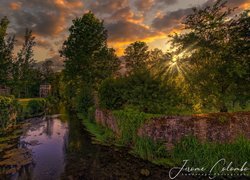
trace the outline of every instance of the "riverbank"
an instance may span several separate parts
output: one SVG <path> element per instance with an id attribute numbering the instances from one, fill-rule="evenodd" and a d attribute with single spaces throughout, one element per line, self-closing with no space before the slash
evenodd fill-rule
<path id="1" fill-rule="evenodd" d="M 126 148 L 108 144 L 109 143 L 101 143 L 101 140 L 99 139 L 91 133 L 90 133 L 89 129 L 94 129 L 94 127 L 90 128 L 89 126 L 83 126 L 77 117 L 76 119 L 71 119 L 69 128 L 75 130 L 70 132 L 69 136 L 75 140 L 69 139 L 71 145 L 68 150 L 68 154 L 66 160 L 65 171 L 62 176 L 62 179 L 132 179 L 169 179 L 169 171 L 170 169 L 163 166 L 154 164 L 151 162 L 140 158 L 128 153 L 128 149 Z M 186 176 L 180 176 L 179 179 L 194 179 L 194 178 Z M 100 128 L 100 127 L 94 126 Z"/>
<path id="2" fill-rule="evenodd" d="M 223 158 L 228 162 L 232 162 L 237 167 L 241 167 L 245 162 L 249 162 L 250 143 L 249 136 L 249 112 L 235 113 L 222 113 L 206 115 L 197 115 L 184 119 L 180 116 L 162 117 L 157 115 L 155 116 L 127 109 L 113 112 L 101 112 L 101 110 L 95 110 L 95 116 L 88 116 L 80 115 L 87 130 L 94 135 L 93 142 L 109 145 L 123 146 L 133 155 L 165 167 L 170 168 L 177 166 L 181 167 L 183 160 L 188 159 L 191 167 L 204 167 L 207 169 L 211 168 L 217 161 Z M 222 163 L 214 169 L 214 173 L 218 173 L 223 167 Z M 250 175 L 248 170 L 243 172 L 238 172 L 242 177 Z M 199 126 L 194 126 L 195 122 L 201 126 L 203 131 L 199 131 Z M 237 173 L 226 172 L 236 176 Z M 199 172 L 199 174 L 208 173 L 206 172 Z M 192 135 L 190 132 L 197 132 Z M 208 127 L 207 131 L 204 127 Z M 192 126 L 195 130 L 192 131 Z M 188 133 L 187 129 L 191 130 Z M 222 175 L 221 176 L 225 175 L 225 171 Z M 202 124 L 198 122 L 201 120 Z M 170 139 L 174 141 L 167 141 Z M 161 133 L 165 131 L 167 133 Z"/>
<path id="3" fill-rule="evenodd" d="M 24 132 L 20 134 L 21 138 L 16 139 L 20 144 L 13 149 L 19 149 L 20 154 L 26 155 L 26 159 L 15 156 L 16 160 L 11 159 L 12 167 L 15 167 L 14 163 L 21 159 L 24 164 L 18 162 L 21 166 L 10 171 L 8 176 L 0 175 L 0 178 L 7 179 L 61 179 L 169 179 L 169 169 L 162 166 L 158 166 L 140 158 L 135 157 L 128 153 L 126 149 L 113 146 L 105 146 L 94 143 L 92 143 L 92 137 L 85 129 L 85 128 L 77 118 L 71 115 L 64 115 L 60 116 L 52 116 L 46 119 L 44 117 L 24 120 L 27 124 L 23 130 Z M 179 177 L 182 179 L 188 179 L 185 177 Z M 25 146 L 26 151 L 22 150 Z"/>

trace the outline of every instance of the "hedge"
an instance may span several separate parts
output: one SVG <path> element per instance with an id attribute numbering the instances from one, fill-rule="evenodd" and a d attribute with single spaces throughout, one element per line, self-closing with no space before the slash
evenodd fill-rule
<path id="1" fill-rule="evenodd" d="M 20 107 L 19 103 L 17 101 L 14 97 L 10 96 L 11 97 L 6 97 L 0 96 L 0 122 L 1 128 L 0 130 L 1 132 L 10 126 L 16 123 L 16 118 L 18 111 Z"/>

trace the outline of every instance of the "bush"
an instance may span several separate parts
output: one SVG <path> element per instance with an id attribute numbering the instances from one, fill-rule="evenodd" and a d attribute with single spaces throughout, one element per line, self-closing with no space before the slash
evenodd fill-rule
<path id="1" fill-rule="evenodd" d="M 15 114 L 16 116 L 17 114 L 19 109 L 19 105 L 17 101 L 14 97 L 4 97 L 0 96 L 0 124 L 1 126 L 0 130 L 2 131 L 9 126 L 15 124 L 16 122 Z M 13 116 L 15 117 L 10 117 Z"/>
<path id="2" fill-rule="evenodd" d="M 121 78 L 119 79 L 108 79 L 104 80 L 99 89 L 99 99 L 100 105 L 102 108 L 109 109 L 121 109 L 126 103 L 125 92 L 126 94 L 127 88 L 127 79 L 125 78 Z"/>
<path id="3" fill-rule="evenodd" d="M 172 108 L 177 105 L 178 101 L 177 96 L 174 90 L 167 86 L 162 84 L 161 79 L 153 78 L 149 72 L 141 72 L 130 75 L 130 76 L 117 79 L 109 79 L 104 81 L 101 86 L 99 92 L 99 98 L 101 107 L 113 110 L 121 109 L 123 106 L 129 105 L 138 106 L 139 110 L 147 113 L 153 113 L 157 114 L 166 112 L 168 109 Z"/>
<path id="4" fill-rule="evenodd" d="M 43 99 L 33 99 L 35 100 L 30 100 L 27 105 L 25 113 L 26 113 L 25 116 L 28 117 L 39 115 L 43 114 L 45 112 L 46 108 L 46 101 Z"/>
<path id="5" fill-rule="evenodd" d="M 87 86 L 84 86 L 78 90 L 75 100 L 76 104 L 76 109 L 79 113 L 83 113 L 83 114 L 87 115 L 88 111 L 89 108 L 94 105 L 94 100 L 93 95 L 91 90 L 92 89 Z"/>
<path id="6" fill-rule="evenodd" d="M 128 103 L 132 105 L 138 106 L 140 111 L 142 111 L 146 113 L 153 113 L 157 114 L 161 113 L 165 113 L 169 107 L 175 106 L 177 101 L 176 97 L 177 97 L 174 92 L 171 88 L 163 84 L 161 80 L 157 78 L 152 77 L 150 73 L 146 71 L 147 72 L 142 72 L 136 73 L 128 77 L 129 84 L 128 85 L 128 90 L 124 96 L 128 99 Z"/>

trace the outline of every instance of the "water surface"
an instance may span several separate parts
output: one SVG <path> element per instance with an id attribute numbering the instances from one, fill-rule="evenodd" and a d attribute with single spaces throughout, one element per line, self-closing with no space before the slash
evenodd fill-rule
<path id="1" fill-rule="evenodd" d="M 80 120 L 72 116 L 64 116 L 59 118 L 57 117 L 48 118 L 38 121 L 33 121 L 31 125 L 20 139 L 21 146 L 25 146 L 32 150 L 33 163 L 25 167 L 18 173 L 14 175 L 11 179 L 31 179 L 38 180 L 75 179 L 155 179 L 168 179 L 168 169 L 151 163 L 135 157 L 129 154 L 127 149 L 121 148 L 104 146 L 92 143 L 90 134 L 85 129 Z M 182 178 L 187 180 L 187 177 Z"/>

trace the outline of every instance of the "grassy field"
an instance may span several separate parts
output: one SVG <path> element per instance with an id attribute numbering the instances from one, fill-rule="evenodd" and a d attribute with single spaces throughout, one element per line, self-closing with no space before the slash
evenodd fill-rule
<path id="1" fill-rule="evenodd" d="M 34 100 L 41 100 L 44 98 L 21 98 L 17 99 L 20 104 L 24 107 L 26 107 L 29 102 L 29 101 Z"/>

